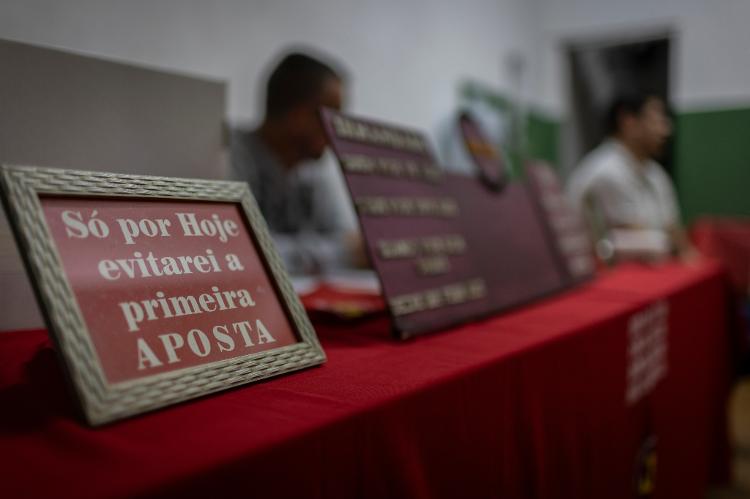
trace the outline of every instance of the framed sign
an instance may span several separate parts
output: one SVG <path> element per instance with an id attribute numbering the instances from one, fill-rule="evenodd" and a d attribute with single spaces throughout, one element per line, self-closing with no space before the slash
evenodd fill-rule
<path id="1" fill-rule="evenodd" d="M 57 350 L 88 422 L 97 425 L 220 390 L 325 362 L 325 357 L 306 314 L 290 284 L 255 201 L 245 183 L 167 178 L 28 167 L 3 166 L 1 172 L 3 200 Z"/>

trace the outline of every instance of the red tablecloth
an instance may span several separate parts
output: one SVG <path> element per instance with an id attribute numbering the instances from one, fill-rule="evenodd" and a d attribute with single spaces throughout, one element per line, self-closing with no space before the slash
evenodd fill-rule
<path id="1" fill-rule="evenodd" d="M 725 288 L 719 268 L 709 262 L 693 268 L 670 264 L 656 269 L 624 267 L 567 293 L 505 315 L 404 343 L 390 339 L 385 317 L 353 326 L 316 326 L 329 360 L 325 366 L 211 396 L 94 430 L 84 427 L 75 419 L 51 348 L 44 331 L 0 334 L 0 497 L 233 497 L 373 497 L 632 498 L 636 458 L 645 437 L 655 435 L 658 461 L 655 498 L 703 498 L 705 487 L 725 461 L 724 408 L 728 377 Z M 630 318 L 656 301 L 668 306 L 666 374 L 644 397 L 631 405 L 625 402 Z"/>
<path id="2" fill-rule="evenodd" d="M 691 230 L 691 236 L 695 245 L 703 254 L 721 261 L 725 267 L 733 285 L 735 302 L 735 312 L 732 317 L 733 321 L 733 329 L 738 332 L 733 338 L 735 344 L 733 350 L 740 371 L 746 374 L 750 373 L 750 219 L 726 218 L 702 218 L 695 223 Z"/>
<path id="3" fill-rule="evenodd" d="M 736 289 L 744 295 L 750 294 L 750 219 L 735 219 L 706 218 L 696 221 L 691 230 L 691 236 L 695 244 L 702 253 L 722 261 L 728 270 Z"/>

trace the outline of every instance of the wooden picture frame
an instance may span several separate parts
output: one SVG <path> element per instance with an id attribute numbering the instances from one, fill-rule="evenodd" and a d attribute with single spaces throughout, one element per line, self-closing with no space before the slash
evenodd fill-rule
<path id="1" fill-rule="evenodd" d="M 305 311 L 292 287 L 255 201 L 246 183 L 158 177 L 5 165 L 0 170 L 2 198 L 52 338 L 85 419 L 92 425 L 98 425 L 236 386 L 324 363 L 325 356 Z M 96 291 L 91 276 L 96 270 L 85 261 L 87 281 L 82 285 L 69 273 L 71 258 L 62 256 L 97 250 L 99 241 L 60 241 L 56 223 L 50 217 L 55 204 L 75 203 L 88 208 L 64 213 L 73 214 L 86 225 L 80 214 L 92 207 L 102 205 L 102 210 L 142 209 L 139 213 L 155 212 L 176 203 L 195 210 L 213 210 L 236 214 L 241 223 L 222 222 L 237 240 L 230 242 L 241 249 L 250 244 L 255 248 L 255 255 L 247 254 L 241 258 L 261 262 L 263 268 L 247 268 L 248 278 L 238 272 L 232 273 L 212 259 L 216 276 L 223 269 L 222 279 L 271 283 L 264 289 L 259 285 L 251 290 L 265 293 L 246 302 L 258 307 L 257 314 L 266 314 L 274 324 L 281 324 L 295 336 L 282 346 L 270 347 L 268 334 L 262 351 L 253 350 L 249 345 L 260 347 L 245 336 L 244 343 L 236 333 L 231 339 L 214 332 L 214 343 L 204 343 L 209 334 L 188 333 L 187 340 L 194 353 L 191 365 L 171 365 L 176 352 L 177 337 L 163 334 L 148 347 L 153 355 L 150 361 L 145 348 L 138 339 L 138 369 L 154 369 L 153 374 L 133 373 L 133 359 L 126 359 L 123 369 L 112 367 L 121 360 L 104 355 L 101 345 L 109 341 L 127 341 L 128 349 L 138 327 L 178 320 L 167 314 L 168 304 L 163 302 L 164 317 L 151 320 L 158 310 L 157 300 L 123 301 L 110 314 L 96 303 L 88 303 L 78 298 Z M 218 317 L 228 314 L 253 315 L 238 307 L 220 308 L 205 289 L 208 282 L 223 282 L 213 275 L 187 276 L 180 275 L 179 285 L 200 292 L 201 316 L 180 318 L 183 329 L 203 317 Z M 141 282 L 158 283 L 159 279 L 133 280 L 133 289 L 122 283 L 115 291 L 95 293 L 96 299 L 118 300 L 117 290 L 127 289 L 149 294 Z M 98 271 L 108 279 L 124 274 L 113 261 L 105 250 L 98 264 Z M 134 235 L 126 236 L 129 226 L 118 220 L 126 244 L 135 246 Z M 156 349 L 160 344 L 168 352 L 170 343 L 173 347 L 167 363 L 163 351 L 160 361 Z M 136 322 L 138 307 L 151 301 L 151 308 L 139 311 L 143 324 Z M 81 236 L 72 225 L 65 228 L 68 238 Z M 234 356 L 228 348 L 229 344 L 246 348 Z M 161 235 L 178 236 L 176 224 Z M 111 324 L 106 333 L 100 333 L 95 324 Z M 185 230 L 193 225 L 183 225 L 183 238 L 196 235 Z M 136 267 L 135 259 L 122 269 L 129 271 Z M 211 266 L 199 266 L 195 256 L 195 269 L 203 271 Z M 163 275 L 176 282 L 177 277 L 167 273 L 164 266 Z M 105 222 L 114 237 L 118 228 Z M 177 242 L 179 248 L 193 242 L 186 240 Z M 169 334 L 183 335 L 182 348 L 186 345 L 184 331 Z M 110 285 L 105 279 L 98 279 L 95 284 Z M 104 216 L 93 209 L 90 216 Z M 222 290 L 213 295 L 220 301 Z M 185 306 L 188 315 L 197 313 Z M 178 238 L 171 237 L 169 243 L 173 244 Z M 191 303 L 199 300 L 190 295 Z M 243 335 L 250 330 L 240 328 Z M 124 327 L 123 316 L 130 330 Z"/>

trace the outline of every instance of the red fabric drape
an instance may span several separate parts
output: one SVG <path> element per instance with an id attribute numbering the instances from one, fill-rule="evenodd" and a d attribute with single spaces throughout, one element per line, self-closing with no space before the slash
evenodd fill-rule
<path id="1" fill-rule="evenodd" d="M 329 360 L 324 366 L 214 395 L 96 429 L 87 428 L 76 419 L 45 330 L 0 334 L 0 495 L 4 497 L 362 497 L 631 498 L 638 451 L 647 435 L 655 436 L 658 461 L 654 498 L 703 498 L 706 485 L 725 471 L 724 407 L 728 384 L 726 290 L 719 267 L 707 262 L 698 266 L 624 267 L 567 293 L 497 317 L 402 343 L 390 338 L 385 316 L 352 325 L 316 325 Z M 633 315 L 660 301 L 668 305 L 666 373 L 644 397 L 630 406 L 625 399 L 628 356 L 628 325 Z"/>

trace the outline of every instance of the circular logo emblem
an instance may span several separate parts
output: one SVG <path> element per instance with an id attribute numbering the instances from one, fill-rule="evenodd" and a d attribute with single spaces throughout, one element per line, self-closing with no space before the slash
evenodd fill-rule
<path id="1" fill-rule="evenodd" d="M 459 118 L 459 124 L 466 149 L 475 167 L 477 174 L 482 182 L 489 188 L 496 191 L 501 191 L 508 181 L 506 166 L 501 153 L 486 137 L 477 123 L 468 112 L 463 112 Z"/>

